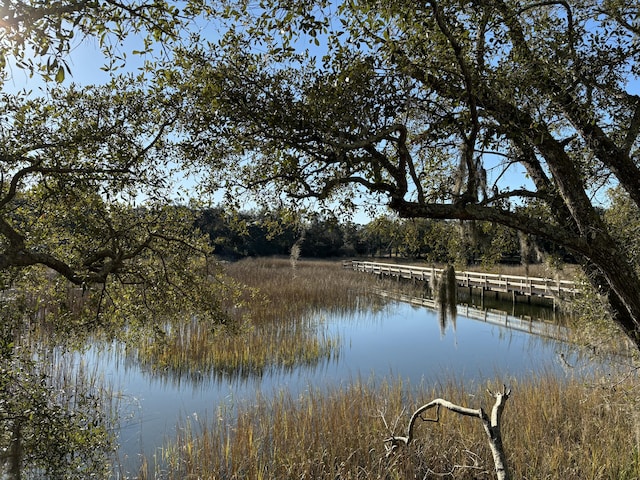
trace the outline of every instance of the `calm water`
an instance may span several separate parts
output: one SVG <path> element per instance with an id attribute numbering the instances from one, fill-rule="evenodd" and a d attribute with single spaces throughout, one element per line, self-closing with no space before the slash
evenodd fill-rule
<path id="1" fill-rule="evenodd" d="M 267 396 L 285 388 L 295 395 L 312 387 L 337 386 L 359 379 L 375 383 L 401 378 L 415 385 L 422 383 L 429 385 L 453 379 L 468 384 L 497 380 L 509 384 L 513 379 L 551 372 L 561 376 L 579 374 L 579 368 L 567 368 L 565 361 L 572 365 L 585 364 L 570 345 L 550 337 L 563 335 L 562 331 L 548 325 L 540 329 L 546 337 L 530 333 L 537 325 L 502 314 L 480 314 L 481 319 L 473 319 L 464 315 L 478 316 L 478 312 L 467 312 L 459 306 L 457 320 L 443 325 L 437 312 L 427 308 L 391 300 L 381 311 L 355 314 L 334 315 L 318 314 L 318 331 L 340 338 L 340 348 L 335 357 L 314 367 L 307 367 L 287 372 L 277 372 L 247 380 L 220 377 L 187 380 L 144 372 L 118 348 L 91 350 L 85 355 L 84 362 L 100 366 L 107 380 L 121 390 L 124 419 L 120 438 L 121 446 L 120 460 L 127 470 L 136 472 L 140 454 L 144 454 L 152 463 L 154 454 L 167 438 L 172 436 L 178 424 L 188 417 L 198 420 L 215 418 L 220 409 L 232 408 L 240 402 L 255 400 L 257 391 Z"/>

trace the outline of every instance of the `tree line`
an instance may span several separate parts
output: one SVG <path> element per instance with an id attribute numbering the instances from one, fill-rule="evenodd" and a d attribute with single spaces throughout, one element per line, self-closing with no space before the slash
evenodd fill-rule
<path id="1" fill-rule="evenodd" d="M 537 239 L 520 235 L 514 230 L 485 222 L 466 223 L 451 221 L 424 219 L 405 219 L 390 215 L 380 215 L 364 225 L 316 213 L 305 219 L 292 217 L 288 214 L 258 210 L 246 212 L 231 212 L 223 206 L 204 209 L 196 213 L 195 227 L 207 236 L 214 253 L 221 258 L 232 259 L 257 256 L 290 255 L 295 244 L 301 256 L 311 258 L 352 257 L 409 258 L 428 262 L 461 265 L 507 263 L 537 263 L 551 256 L 560 261 L 572 261 L 570 254 L 557 246 L 546 244 Z"/>

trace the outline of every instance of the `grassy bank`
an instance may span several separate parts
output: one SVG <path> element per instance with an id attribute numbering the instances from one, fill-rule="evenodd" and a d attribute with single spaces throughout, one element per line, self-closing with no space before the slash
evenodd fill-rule
<path id="1" fill-rule="evenodd" d="M 470 391 L 454 384 L 413 389 L 401 384 L 374 386 L 359 382 L 345 389 L 328 393 L 313 391 L 296 399 L 284 394 L 274 399 L 258 398 L 230 420 L 221 416 L 219 420 L 198 425 L 183 425 L 177 443 L 165 450 L 165 457 L 170 463 L 170 478 L 245 479 L 374 479 L 441 478 L 474 479 L 494 478 L 491 456 L 480 421 L 445 412 L 439 423 L 419 423 L 416 431 L 417 439 L 408 450 L 387 457 L 383 441 L 390 433 L 403 434 L 411 412 L 422 404 L 439 397 L 474 408 L 482 406 L 489 410 L 493 400 L 480 388 Z M 514 392 L 507 405 L 503 419 L 503 440 L 514 479 L 636 479 L 640 477 L 640 463 L 638 459 L 638 420 L 633 408 L 633 400 L 624 397 L 636 387 L 632 384 L 619 384 L 615 387 L 562 382 L 550 377 L 511 386 Z"/>
<path id="2" fill-rule="evenodd" d="M 383 440 L 391 434 L 402 435 L 412 411 L 437 396 L 465 406 L 489 409 L 493 401 L 485 392 L 486 385 L 463 387 L 453 380 L 448 384 L 415 386 L 400 383 L 375 385 L 363 380 L 330 392 L 312 389 L 303 395 L 294 397 L 284 392 L 274 398 L 257 397 L 232 413 L 221 411 L 216 418 L 180 426 L 177 440 L 164 448 L 164 455 L 170 479 L 374 479 L 441 478 L 474 479 L 494 478 L 492 460 L 480 421 L 445 413 L 439 423 L 419 423 L 416 442 L 405 451 L 387 457 Z M 639 445 L 640 441 L 640 419 L 635 412 L 640 404 L 636 377 L 628 377 L 565 381 L 548 376 L 510 385 L 513 391 L 503 416 L 503 440 L 514 479 L 640 479 Z M 308 348 L 303 339 L 318 338 L 312 313 L 319 310 L 369 308 L 378 300 L 367 293 L 377 279 L 341 269 L 341 264 L 326 262 L 298 262 L 294 270 L 287 260 L 253 260 L 230 265 L 228 271 L 233 278 L 249 287 L 245 298 L 233 304 L 234 313 L 246 323 L 241 332 L 221 338 L 209 337 L 207 348 L 217 352 L 213 356 L 237 356 L 240 349 L 255 357 L 254 348 L 266 362 L 274 362 L 281 351 L 299 352 L 287 356 L 300 363 Z M 265 334 L 279 331 L 278 341 Z"/>

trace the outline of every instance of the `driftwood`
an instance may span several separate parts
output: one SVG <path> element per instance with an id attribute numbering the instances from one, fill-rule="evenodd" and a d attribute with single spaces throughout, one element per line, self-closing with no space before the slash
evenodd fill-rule
<path id="1" fill-rule="evenodd" d="M 506 401 L 512 391 L 504 386 L 502 392 L 494 393 L 490 391 L 487 392 L 496 399 L 489 417 L 482 408 L 474 409 L 460 406 L 443 399 L 436 399 L 418 408 L 413 414 L 408 425 L 406 436 L 392 436 L 386 439 L 388 455 L 390 455 L 402 445 L 408 445 L 413 439 L 414 426 L 418 419 L 424 421 L 439 422 L 440 407 L 442 407 L 461 415 L 475 417 L 481 420 L 488 439 L 494 462 L 496 475 L 498 480 L 510 480 L 510 475 L 506 464 L 500 429 L 500 421 Z M 423 418 L 423 413 L 435 407 L 435 418 Z"/>

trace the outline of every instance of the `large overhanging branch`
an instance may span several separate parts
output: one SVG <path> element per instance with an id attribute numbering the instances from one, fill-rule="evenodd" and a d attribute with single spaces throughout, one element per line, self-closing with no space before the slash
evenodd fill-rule
<path id="1" fill-rule="evenodd" d="M 413 202 L 400 198 L 392 198 L 388 205 L 402 217 L 407 218 L 424 218 L 458 220 L 469 220 L 493 222 L 533 235 L 545 238 L 557 244 L 562 245 L 578 253 L 589 256 L 593 253 L 588 242 L 557 225 L 522 214 L 499 209 L 495 207 L 468 203 L 423 203 Z"/>
<path id="2" fill-rule="evenodd" d="M 628 131 L 629 139 L 622 143 L 622 149 L 609 137 L 595 119 L 588 114 L 575 97 L 564 91 L 559 89 L 556 94 L 566 114 L 585 139 L 597 157 L 604 165 L 608 166 L 636 204 L 640 206 L 640 169 L 629 155 L 630 151 L 629 144 L 633 144 L 634 138 L 637 134 L 638 125 L 631 124 Z M 634 115 L 638 117 L 638 111 Z M 637 117 L 633 120 L 637 123 Z"/>
<path id="3" fill-rule="evenodd" d="M 90 284 L 102 284 L 106 282 L 110 275 L 121 273 L 127 262 L 143 254 L 145 250 L 155 252 L 162 261 L 162 254 L 153 249 L 154 242 L 158 240 L 180 244 L 184 248 L 188 248 L 204 254 L 205 252 L 189 244 L 183 239 L 156 232 L 149 231 L 147 237 L 126 249 L 119 245 L 112 248 L 106 248 L 90 253 L 81 263 L 82 267 L 78 268 L 49 253 L 39 252 L 24 248 L 18 249 L 14 248 L 0 254 L 0 271 L 12 267 L 27 267 L 37 265 L 42 265 L 50 268 L 58 273 L 75 285 Z M 0 218 L 0 227 L 4 224 Z"/>
<path id="4" fill-rule="evenodd" d="M 27 267 L 35 265 L 44 265 L 54 270 L 63 276 L 73 284 L 80 285 L 86 281 L 86 283 L 100 283 L 104 283 L 104 278 L 100 277 L 99 280 L 96 275 L 91 275 L 90 279 L 79 275 L 71 266 L 50 254 L 38 252 L 26 251 L 19 251 L 8 253 L 0 253 L 0 270 L 5 270 L 11 267 Z"/>
<path id="5" fill-rule="evenodd" d="M 240 186 L 250 189 L 257 189 L 274 182 L 281 183 L 290 196 L 301 199 L 310 197 L 322 199 L 328 198 L 335 189 L 350 184 L 359 184 L 371 191 L 401 197 L 407 193 L 408 189 L 406 174 L 409 174 L 422 190 L 407 145 L 407 131 L 405 125 L 395 124 L 363 138 L 358 138 L 352 134 L 333 135 L 343 139 L 320 140 L 313 148 L 293 137 L 276 137 L 290 149 L 295 158 L 294 162 L 286 162 L 286 167 L 272 173 L 261 170 L 259 177 L 253 177 L 241 182 Z M 395 145 L 398 153 L 397 164 L 387 155 L 379 151 L 377 145 L 382 142 L 387 142 Z M 374 170 L 373 179 L 368 172 L 369 168 Z M 264 165 L 270 166 L 267 156 L 267 161 Z M 424 199 L 424 194 L 420 194 L 419 198 Z M 265 137 L 270 141 L 275 137 Z M 333 167 L 338 171 L 330 171 Z"/>
<path id="6" fill-rule="evenodd" d="M 561 83 L 558 79 L 550 78 L 534 54 L 529 50 L 525 37 L 517 21 L 517 15 L 502 2 L 497 2 L 503 10 L 503 15 L 514 45 L 523 52 L 522 57 L 529 60 L 532 71 L 539 72 L 537 83 L 538 87 L 545 91 L 561 109 L 591 147 L 599 160 L 610 168 L 635 201 L 640 205 L 640 170 L 630 157 L 628 147 L 637 134 L 638 123 L 636 119 L 639 115 L 640 108 L 636 109 L 627 131 L 627 136 L 622 146 L 618 146 L 594 120 L 588 109 L 583 106 Z M 429 72 L 422 66 L 411 60 L 400 45 L 378 38 L 380 42 L 389 43 L 396 63 L 403 72 L 415 80 L 429 87 L 445 98 L 459 99 L 460 95 L 458 89 Z M 498 119 L 502 116 L 505 125 L 524 112 L 515 112 L 513 106 L 499 100 L 497 92 L 488 85 L 477 83 L 473 92 L 472 99 Z M 519 122 L 523 133 L 535 124 L 531 118 L 529 122 Z M 579 219 L 583 217 L 584 208 L 575 216 Z M 565 2 L 547 2 L 557 4 L 566 7 Z M 509 107 L 507 112 L 503 110 L 505 106 Z M 550 136 L 546 135 L 547 140 L 551 140 Z"/>
<path id="7" fill-rule="evenodd" d="M 105 283 L 109 275 L 117 272 L 122 265 L 122 260 L 117 258 L 106 262 L 100 269 L 83 273 L 77 270 L 72 266 L 51 254 L 26 250 L 16 252 L 0 253 L 0 270 L 4 270 L 11 267 L 28 267 L 38 265 L 43 265 L 55 271 L 72 283 L 76 285 Z"/>
<path id="8" fill-rule="evenodd" d="M 487 392 L 496 399 L 489 417 L 482 408 L 476 409 L 461 406 L 440 398 L 433 400 L 417 409 L 413 414 L 408 425 L 406 436 L 397 436 L 393 435 L 384 441 L 391 445 L 387 446 L 387 455 L 391 455 L 401 446 L 408 446 L 413 441 L 415 424 L 420 420 L 427 422 L 440 422 L 440 408 L 442 407 L 460 415 L 477 418 L 481 420 L 488 439 L 494 462 L 496 475 L 498 480 L 508 480 L 510 476 L 506 462 L 501 434 L 501 418 L 506 403 L 512 391 L 503 385 L 503 391 L 494 393 L 490 391 Z M 423 413 L 435 408 L 435 418 L 424 418 Z"/>

